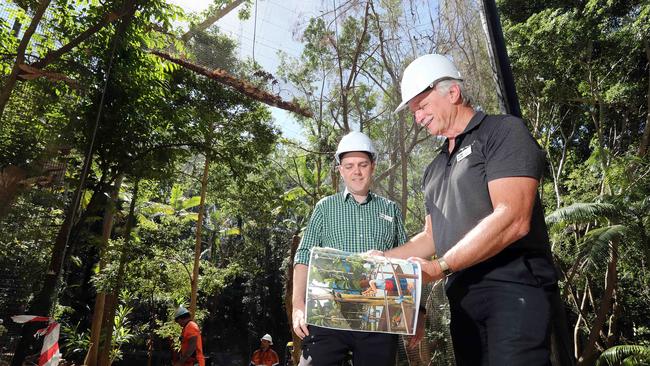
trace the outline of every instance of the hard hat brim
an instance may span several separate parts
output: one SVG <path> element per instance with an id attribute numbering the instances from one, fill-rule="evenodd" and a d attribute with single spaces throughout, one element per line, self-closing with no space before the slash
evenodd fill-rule
<path id="1" fill-rule="evenodd" d="M 410 100 L 411 99 L 404 101 L 393 111 L 393 114 L 396 114 L 404 109 L 406 109 L 405 108 Z"/>
<path id="2" fill-rule="evenodd" d="M 427 88 L 405 100 L 404 99 L 393 112 L 393 114 L 396 114 L 407 107 L 408 103 L 414 98 L 420 94 L 428 90 L 429 88 L 428 86 Z M 464 80 L 461 78 L 446 77 L 442 77 L 430 83 L 430 86 L 433 85 L 433 87 L 440 82 L 444 80 L 455 80 L 461 82 Z"/>

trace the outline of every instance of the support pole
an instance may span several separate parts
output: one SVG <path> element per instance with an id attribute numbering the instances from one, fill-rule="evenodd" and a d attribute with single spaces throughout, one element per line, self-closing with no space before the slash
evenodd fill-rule
<path id="1" fill-rule="evenodd" d="M 513 76 L 508 57 L 502 30 L 495 0 L 482 0 L 486 32 L 490 57 L 497 76 L 497 85 L 500 105 L 503 112 L 519 117 L 521 117 L 520 105 L 518 100 Z"/>

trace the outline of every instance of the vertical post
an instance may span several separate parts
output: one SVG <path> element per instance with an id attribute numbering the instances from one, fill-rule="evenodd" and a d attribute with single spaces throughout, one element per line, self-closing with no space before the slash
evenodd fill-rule
<path id="1" fill-rule="evenodd" d="M 510 65 L 495 0 L 483 0 L 482 3 L 490 57 L 497 76 L 497 86 L 502 112 L 521 117 L 521 113 L 513 76 Z"/>

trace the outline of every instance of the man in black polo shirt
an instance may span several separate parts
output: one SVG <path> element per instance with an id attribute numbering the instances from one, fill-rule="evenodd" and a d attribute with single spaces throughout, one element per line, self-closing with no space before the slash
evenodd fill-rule
<path id="1" fill-rule="evenodd" d="M 557 279 L 552 260 L 547 231 L 537 190 L 544 166 L 544 154 L 521 119 L 509 115 L 491 116 L 475 111 L 464 92 L 461 75 L 451 61 L 444 56 L 432 54 L 417 58 L 405 69 L 401 87 L 403 100 L 396 112 L 408 107 L 415 116 L 415 121 L 433 135 L 446 137 L 443 147 L 426 170 L 423 183 L 427 215 L 424 230 L 402 246 L 388 251 L 386 255 L 404 258 L 413 257 L 422 264 L 423 276 L 430 281 L 447 277 L 446 289 L 451 311 L 451 331 L 458 365 L 550 365 L 549 338 L 550 308 L 549 296 L 556 290 Z M 430 258 L 435 254 L 438 259 L 430 261 L 422 258 Z"/>

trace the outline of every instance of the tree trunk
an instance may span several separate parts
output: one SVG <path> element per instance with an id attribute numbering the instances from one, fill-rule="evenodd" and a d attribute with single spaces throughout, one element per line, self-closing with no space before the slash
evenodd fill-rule
<path id="1" fill-rule="evenodd" d="M 579 339 L 580 341 L 580 325 L 586 304 L 587 295 L 588 287 L 586 282 L 585 287 L 582 298 L 578 314 L 578 318 L 574 327 L 574 354 L 576 359 L 579 358 L 580 346 Z"/>
<path id="2" fill-rule="evenodd" d="M 100 337 L 104 316 L 104 312 L 107 294 L 105 289 L 97 289 L 97 294 L 95 300 L 95 305 L 93 309 L 93 314 L 89 347 L 84 363 L 86 366 L 94 366 L 98 364 L 98 357 L 100 346 Z M 99 264 L 99 274 L 106 267 L 108 256 L 107 254 L 108 244 L 111 234 L 113 225 L 116 202 L 118 198 L 123 176 L 118 177 L 114 186 L 111 191 L 110 199 L 105 206 L 102 231 L 102 239 L 99 245 L 99 251 L 100 255 Z"/>
<path id="3" fill-rule="evenodd" d="M 200 201 L 198 217 L 196 228 L 196 239 L 194 255 L 194 261 L 193 274 L 191 284 L 191 293 L 190 312 L 192 317 L 196 316 L 198 285 L 201 248 L 201 239 L 202 229 L 205 211 L 205 200 L 207 185 L 210 160 L 209 156 L 206 154 L 202 179 L 201 184 Z"/>
<path id="4" fill-rule="evenodd" d="M 293 332 L 292 309 L 293 309 L 292 302 L 293 280 L 293 259 L 294 257 L 300 242 L 300 238 L 297 234 L 292 237 L 289 264 L 287 267 L 287 282 L 285 296 L 285 308 L 289 322 L 289 331 L 292 335 L 293 347 L 292 357 L 294 365 L 298 365 L 300 359 L 301 347 L 301 339 Z"/>
<path id="5" fill-rule="evenodd" d="M 589 72 L 588 77 L 588 81 L 592 97 L 597 106 L 597 112 L 592 112 L 591 117 L 595 127 L 598 144 L 598 147 L 600 151 L 598 155 L 602 171 L 602 176 L 600 194 L 601 196 L 610 191 L 609 185 L 608 168 L 608 151 L 604 135 L 606 127 L 605 124 L 606 111 L 604 102 L 599 89 L 599 83 L 596 79 L 595 81 L 592 72 Z M 589 48 L 593 48 L 593 45 L 590 41 Z"/>
<path id="6" fill-rule="evenodd" d="M 553 186 L 556 197 L 556 208 L 561 208 L 563 200 L 562 199 L 560 189 L 560 185 L 561 179 L 566 161 L 566 158 L 569 146 L 574 137 L 577 123 L 574 120 L 572 123 L 572 130 L 569 136 L 567 137 L 560 127 L 560 134 L 561 134 L 563 143 L 559 160 L 558 165 L 556 169 L 552 169 L 553 181 Z M 553 168 L 553 163 L 549 160 L 549 161 Z M 560 119 L 564 121 L 564 118 Z"/>
<path id="7" fill-rule="evenodd" d="M 398 127 L 400 139 L 399 144 L 399 148 L 401 160 L 401 189 L 400 205 L 403 218 L 403 222 L 406 222 L 408 205 L 408 163 L 407 154 L 405 146 L 406 135 L 405 132 L 405 126 L 403 114 L 402 113 L 398 119 L 399 129 Z"/>
<path id="8" fill-rule="evenodd" d="M 613 294 L 617 285 L 618 239 L 615 239 L 610 242 L 610 256 L 605 277 L 605 288 L 600 301 L 600 307 L 597 313 L 591 328 L 588 340 L 584 347 L 584 351 L 578 360 L 577 366 L 589 365 L 593 365 L 597 356 L 597 342 L 601 332 L 607 319 L 607 316 L 611 309 Z"/>
<path id="9" fill-rule="evenodd" d="M 100 340 L 97 357 L 97 366 L 109 366 L 112 362 L 110 356 L 113 349 L 112 341 L 113 339 L 113 332 L 115 324 L 115 319 L 116 311 L 119 301 L 119 295 L 112 291 L 105 294 L 105 300 L 104 309 L 100 331 Z"/>
<path id="10" fill-rule="evenodd" d="M 612 313 L 609 319 L 608 334 L 607 333 L 606 349 L 610 348 L 617 344 L 619 339 L 618 323 L 621 313 L 621 307 L 617 300 L 617 291 L 615 291 L 613 297 Z"/>
<path id="11" fill-rule="evenodd" d="M 407 148 L 405 142 L 409 132 L 405 129 L 406 123 L 405 115 L 403 112 L 398 114 L 398 140 L 399 152 L 398 157 L 401 168 L 401 182 L 402 190 L 399 198 L 399 202 L 403 217 L 405 222 L 407 217 L 408 207 L 408 161 L 407 157 L 414 145 Z M 366 15 L 367 18 L 371 12 L 377 28 L 379 32 L 378 36 L 379 38 L 380 54 L 383 65 L 390 77 L 393 85 L 399 85 L 399 78 L 394 65 L 390 60 L 384 46 L 387 42 L 385 39 L 379 16 L 375 10 L 373 2 L 369 0 Z M 397 102 L 401 100 L 401 96 L 395 87 L 391 96 L 390 94 L 391 99 Z M 387 172 L 392 176 L 394 172 Z"/>
<path id="12" fill-rule="evenodd" d="M 388 176 L 388 179 L 386 191 L 387 197 L 397 202 L 396 185 L 396 175 L 391 172 Z M 399 160 L 398 153 L 398 149 L 392 149 L 389 155 L 389 167 L 397 164 Z M 399 134 L 390 134 L 392 135 L 390 139 L 391 145 L 398 145 L 400 142 L 397 140 L 400 138 Z"/>
<path id="13" fill-rule="evenodd" d="M 28 28 L 25 32 L 19 44 L 16 52 L 17 54 L 11 73 L 7 78 L 7 80 L 0 92 L 0 120 L 2 119 L 2 115 L 17 81 L 18 75 L 20 71 L 19 65 L 23 64 L 25 59 L 25 53 L 28 45 L 40 22 L 40 21 L 51 1 L 52 0 L 41 0 L 35 12 L 31 22 Z"/>
<path id="14" fill-rule="evenodd" d="M 114 324 L 114 320 L 119 299 L 119 295 L 123 281 L 125 271 L 128 260 L 128 251 L 130 244 L 131 233 L 135 224 L 135 217 L 134 213 L 139 190 L 139 180 L 137 180 L 134 186 L 124 234 L 124 240 L 120 255 L 118 271 L 115 282 L 110 293 L 108 293 L 106 300 L 106 308 L 101 336 L 104 340 L 99 351 L 98 362 L 98 366 L 108 366 L 111 364 L 110 355 L 112 348 L 112 341 Z"/>

